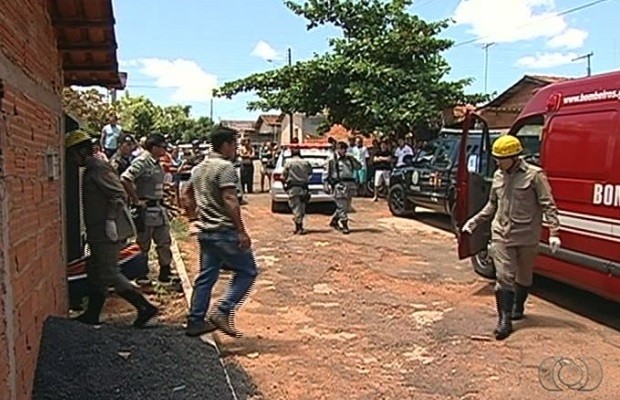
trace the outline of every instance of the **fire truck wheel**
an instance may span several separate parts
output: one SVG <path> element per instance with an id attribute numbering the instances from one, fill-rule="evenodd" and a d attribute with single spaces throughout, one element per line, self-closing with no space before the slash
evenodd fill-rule
<path id="1" fill-rule="evenodd" d="M 483 250 L 471 258 L 472 265 L 475 272 L 482 277 L 487 279 L 496 280 L 496 271 L 493 260 L 489 254 L 488 250 Z"/>

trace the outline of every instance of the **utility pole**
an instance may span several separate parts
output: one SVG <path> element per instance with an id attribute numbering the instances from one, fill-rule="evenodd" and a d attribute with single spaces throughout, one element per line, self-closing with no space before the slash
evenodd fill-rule
<path id="1" fill-rule="evenodd" d="M 485 52 L 485 60 L 484 79 L 484 93 L 487 94 L 488 92 L 488 49 L 495 44 L 493 41 L 492 43 L 488 43 L 483 45 L 483 48 Z"/>
<path id="2" fill-rule="evenodd" d="M 576 61 L 583 59 L 587 59 L 587 75 L 588 77 L 591 76 L 591 59 L 593 55 L 593 52 L 590 52 L 590 53 L 580 56 L 572 60 L 573 62 Z"/>
<path id="3" fill-rule="evenodd" d="M 289 134 L 290 135 L 289 139 L 289 143 L 292 143 L 293 139 L 293 114 L 292 109 L 289 113 L 289 121 L 290 125 Z M 289 67 L 292 66 L 292 50 L 290 46 L 288 49 L 288 63 Z"/>
<path id="4" fill-rule="evenodd" d="M 213 97 L 211 97 L 210 102 L 210 118 L 213 123 L 214 102 L 214 101 Z"/>

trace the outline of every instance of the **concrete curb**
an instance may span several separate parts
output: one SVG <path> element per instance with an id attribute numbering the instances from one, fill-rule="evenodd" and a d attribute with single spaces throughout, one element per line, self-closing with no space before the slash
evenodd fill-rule
<path id="1" fill-rule="evenodd" d="M 193 288 L 191 281 L 189 277 L 179 250 L 176 239 L 173 236 L 172 240 L 171 249 L 173 258 L 173 262 L 181 280 L 183 290 L 188 307 L 188 309 L 191 303 L 191 299 Z M 221 357 L 221 352 L 211 332 L 206 334 L 200 336 L 200 338 L 203 342 L 209 344 L 216 349 L 220 363 L 224 371 L 227 383 L 231 391 L 234 400 L 239 400 L 239 399 L 235 391 L 231 380 L 225 365 Z"/>

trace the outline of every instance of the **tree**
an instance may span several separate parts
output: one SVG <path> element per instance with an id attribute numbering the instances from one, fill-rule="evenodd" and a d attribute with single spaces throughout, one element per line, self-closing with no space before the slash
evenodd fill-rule
<path id="1" fill-rule="evenodd" d="M 93 135 L 99 135 L 103 126 L 109 122 L 109 116 L 117 111 L 114 107 L 106 102 L 103 94 L 95 89 L 80 90 L 80 91 L 69 88 L 64 88 L 62 95 L 63 108 L 69 113 L 82 121 L 84 129 Z"/>
<path id="2" fill-rule="evenodd" d="M 95 89 L 79 91 L 66 87 L 63 92 L 63 105 L 65 110 L 80 119 L 84 125 L 83 127 L 93 135 L 98 136 L 103 128 L 109 121 L 109 117 L 113 114 L 117 115 L 123 128 L 138 137 L 144 136 L 154 132 L 170 135 L 172 141 L 190 141 L 194 139 L 206 139 L 214 123 L 207 117 L 202 117 L 195 119 L 190 116 L 191 106 L 183 105 L 174 105 L 163 107 L 155 104 L 148 98 L 144 96 L 132 96 L 126 95 L 113 105 L 106 102 L 104 96 Z"/>
<path id="3" fill-rule="evenodd" d="M 452 46 L 453 41 L 438 37 L 449 25 L 449 21 L 427 22 L 407 12 L 407 7 L 413 4 L 411 0 L 310 0 L 302 4 L 286 0 L 285 5 L 296 14 L 307 18 L 309 30 L 329 23 L 342 30 L 342 37 L 330 39 L 331 52 L 321 55 L 315 55 L 312 59 L 226 83 L 214 93 L 218 96 L 230 98 L 238 93 L 254 91 L 260 99 L 248 104 L 249 110 L 265 110 L 279 109 L 285 112 L 301 112 L 311 115 L 326 111 L 329 124 L 340 124 L 349 129 L 368 133 L 376 131 L 406 133 L 422 125 L 436 125 L 443 109 L 475 99 L 463 92 L 471 82 L 469 78 L 450 82 L 444 79 L 451 69 L 441 53 Z"/>

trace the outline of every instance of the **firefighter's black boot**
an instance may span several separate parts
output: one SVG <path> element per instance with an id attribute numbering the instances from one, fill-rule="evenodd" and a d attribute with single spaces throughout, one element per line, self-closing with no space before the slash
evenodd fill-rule
<path id="1" fill-rule="evenodd" d="M 514 304 L 514 292 L 503 289 L 495 291 L 496 298 L 496 302 L 498 302 L 500 311 L 500 317 L 498 325 L 494 331 L 496 340 L 502 340 L 508 337 L 512 332 L 512 311 Z"/>
<path id="2" fill-rule="evenodd" d="M 348 224 L 348 221 L 341 221 L 342 229 L 342 233 L 345 234 L 349 234 L 350 232 Z"/>
<path id="3" fill-rule="evenodd" d="M 300 234 L 303 228 L 302 229 L 302 224 L 295 222 L 295 229 L 294 234 Z"/>
<path id="4" fill-rule="evenodd" d="M 523 319 L 524 315 L 524 309 L 525 303 L 527 299 L 530 287 L 524 286 L 517 283 L 516 285 L 514 306 L 512 312 L 512 320 L 519 320 Z"/>
<path id="5" fill-rule="evenodd" d="M 87 310 L 75 319 L 80 322 L 91 325 L 100 325 L 100 315 L 104 305 L 106 298 L 105 293 L 100 291 L 93 291 L 89 293 L 88 300 Z"/>
<path id="6" fill-rule="evenodd" d="M 130 290 L 128 291 L 118 292 L 119 296 L 120 296 L 127 301 L 136 308 L 138 314 L 136 319 L 133 325 L 139 328 L 144 327 L 151 319 L 157 315 L 159 310 L 147 300 L 141 293 L 136 290 Z"/>

